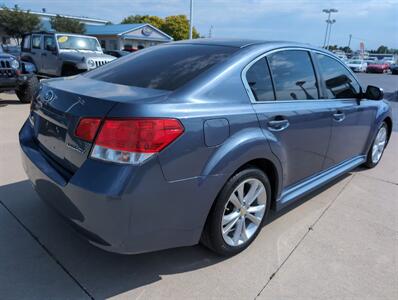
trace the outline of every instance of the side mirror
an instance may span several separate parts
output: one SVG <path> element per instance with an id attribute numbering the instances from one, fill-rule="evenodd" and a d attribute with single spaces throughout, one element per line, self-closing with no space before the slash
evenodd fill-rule
<path id="1" fill-rule="evenodd" d="M 363 96 L 364 96 L 364 98 L 372 100 L 382 100 L 384 96 L 384 94 L 383 89 L 380 88 L 375 86 L 369 85 L 368 84 L 366 91 Z"/>

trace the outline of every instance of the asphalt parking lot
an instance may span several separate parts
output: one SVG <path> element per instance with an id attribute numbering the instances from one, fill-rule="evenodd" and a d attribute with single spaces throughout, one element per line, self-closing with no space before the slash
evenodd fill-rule
<path id="1" fill-rule="evenodd" d="M 273 214 L 255 242 L 243 253 L 228 259 L 222 259 L 200 246 L 189 247 L 133 256 L 116 255 L 99 250 L 78 237 L 74 231 L 38 198 L 24 174 L 20 161 L 17 134 L 29 111 L 29 105 L 19 104 L 14 94 L 0 94 L 0 299 L 228 299 L 398 299 L 398 132 L 395 130 L 381 162 L 375 169 L 369 170 L 358 168 L 278 214 Z M 385 91 L 398 89 L 398 76 L 386 75 L 359 74 L 364 84 L 384 85 Z M 395 120 L 398 120 L 398 102 L 393 103 Z"/>

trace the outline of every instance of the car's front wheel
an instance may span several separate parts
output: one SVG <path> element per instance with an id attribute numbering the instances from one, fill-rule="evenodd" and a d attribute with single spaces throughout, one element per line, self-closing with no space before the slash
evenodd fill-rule
<path id="1" fill-rule="evenodd" d="M 377 133 L 374 139 L 371 147 L 367 155 L 367 161 L 365 162 L 365 166 L 369 168 L 372 168 L 376 166 L 379 162 L 384 152 L 384 150 L 388 141 L 388 134 L 387 125 L 384 121 L 379 128 Z"/>
<path id="2" fill-rule="evenodd" d="M 263 223 L 270 207 L 271 195 L 271 190 L 269 181 L 266 175 L 260 170 L 256 168 L 248 168 L 232 176 L 225 185 L 217 198 L 215 203 L 208 217 L 201 240 L 203 244 L 220 255 L 230 256 L 238 253 L 247 248 L 256 237 L 261 229 Z"/>

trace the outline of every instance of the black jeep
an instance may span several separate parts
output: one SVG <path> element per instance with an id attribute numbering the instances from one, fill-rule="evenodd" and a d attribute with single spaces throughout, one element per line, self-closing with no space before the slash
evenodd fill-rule
<path id="1" fill-rule="evenodd" d="M 31 102 L 38 88 L 39 82 L 35 74 L 36 70 L 33 64 L 28 62 L 24 62 L 20 61 L 18 57 L 16 57 L 11 54 L 4 52 L 3 48 L 0 44 L 0 92 L 10 91 L 14 90 L 17 96 L 22 103 L 27 103 Z"/>

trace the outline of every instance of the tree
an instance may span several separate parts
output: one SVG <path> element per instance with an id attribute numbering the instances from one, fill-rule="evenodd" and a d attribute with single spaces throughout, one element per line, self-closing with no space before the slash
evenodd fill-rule
<path id="1" fill-rule="evenodd" d="M 346 46 L 342 47 L 339 47 L 339 50 L 341 50 L 345 52 L 346 53 L 351 53 L 352 51 L 352 49 L 350 47 Z"/>
<path id="2" fill-rule="evenodd" d="M 164 24 L 164 19 L 161 18 L 157 16 L 142 15 L 132 15 L 123 19 L 121 23 L 124 24 L 130 24 L 143 23 L 147 23 L 152 25 L 160 29 Z"/>
<path id="3" fill-rule="evenodd" d="M 329 45 L 327 49 L 330 51 L 333 51 L 338 50 L 338 46 L 336 45 Z"/>
<path id="4" fill-rule="evenodd" d="M 83 34 L 85 33 L 85 25 L 77 20 L 60 16 L 61 15 L 56 15 L 55 17 L 51 17 L 50 22 L 51 26 L 55 31 L 60 32 Z"/>
<path id="5" fill-rule="evenodd" d="M 177 15 L 175 16 L 170 16 L 165 18 L 165 23 L 162 27 L 161 30 L 163 31 L 174 38 L 174 40 L 180 40 L 187 39 L 189 35 L 189 22 L 186 16 L 184 15 Z M 192 34 L 193 38 L 199 38 L 200 36 L 198 32 L 197 32 L 195 28 L 193 28 L 193 32 Z"/>
<path id="6" fill-rule="evenodd" d="M 134 15 L 126 17 L 122 20 L 121 24 L 140 23 L 147 23 L 153 25 L 174 38 L 174 40 L 178 40 L 187 39 L 189 34 L 189 22 L 186 16 L 184 15 L 169 16 L 164 19 L 157 16 L 141 15 Z M 193 27 L 193 38 L 199 38 L 200 36 L 196 29 Z"/>
<path id="7" fill-rule="evenodd" d="M 22 38 L 23 34 L 40 29 L 41 25 L 40 18 L 36 15 L 30 13 L 30 11 L 24 11 L 20 10 L 16 4 L 12 10 L 3 5 L 0 11 L 0 26 L 8 36 L 15 38 L 18 42 Z"/>
<path id="8" fill-rule="evenodd" d="M 381 47 L 380 45 L 376 51 L 376 53 L 388 53 L 388 47 L 387 47 L 383 45 L 381 45 Z"/>

